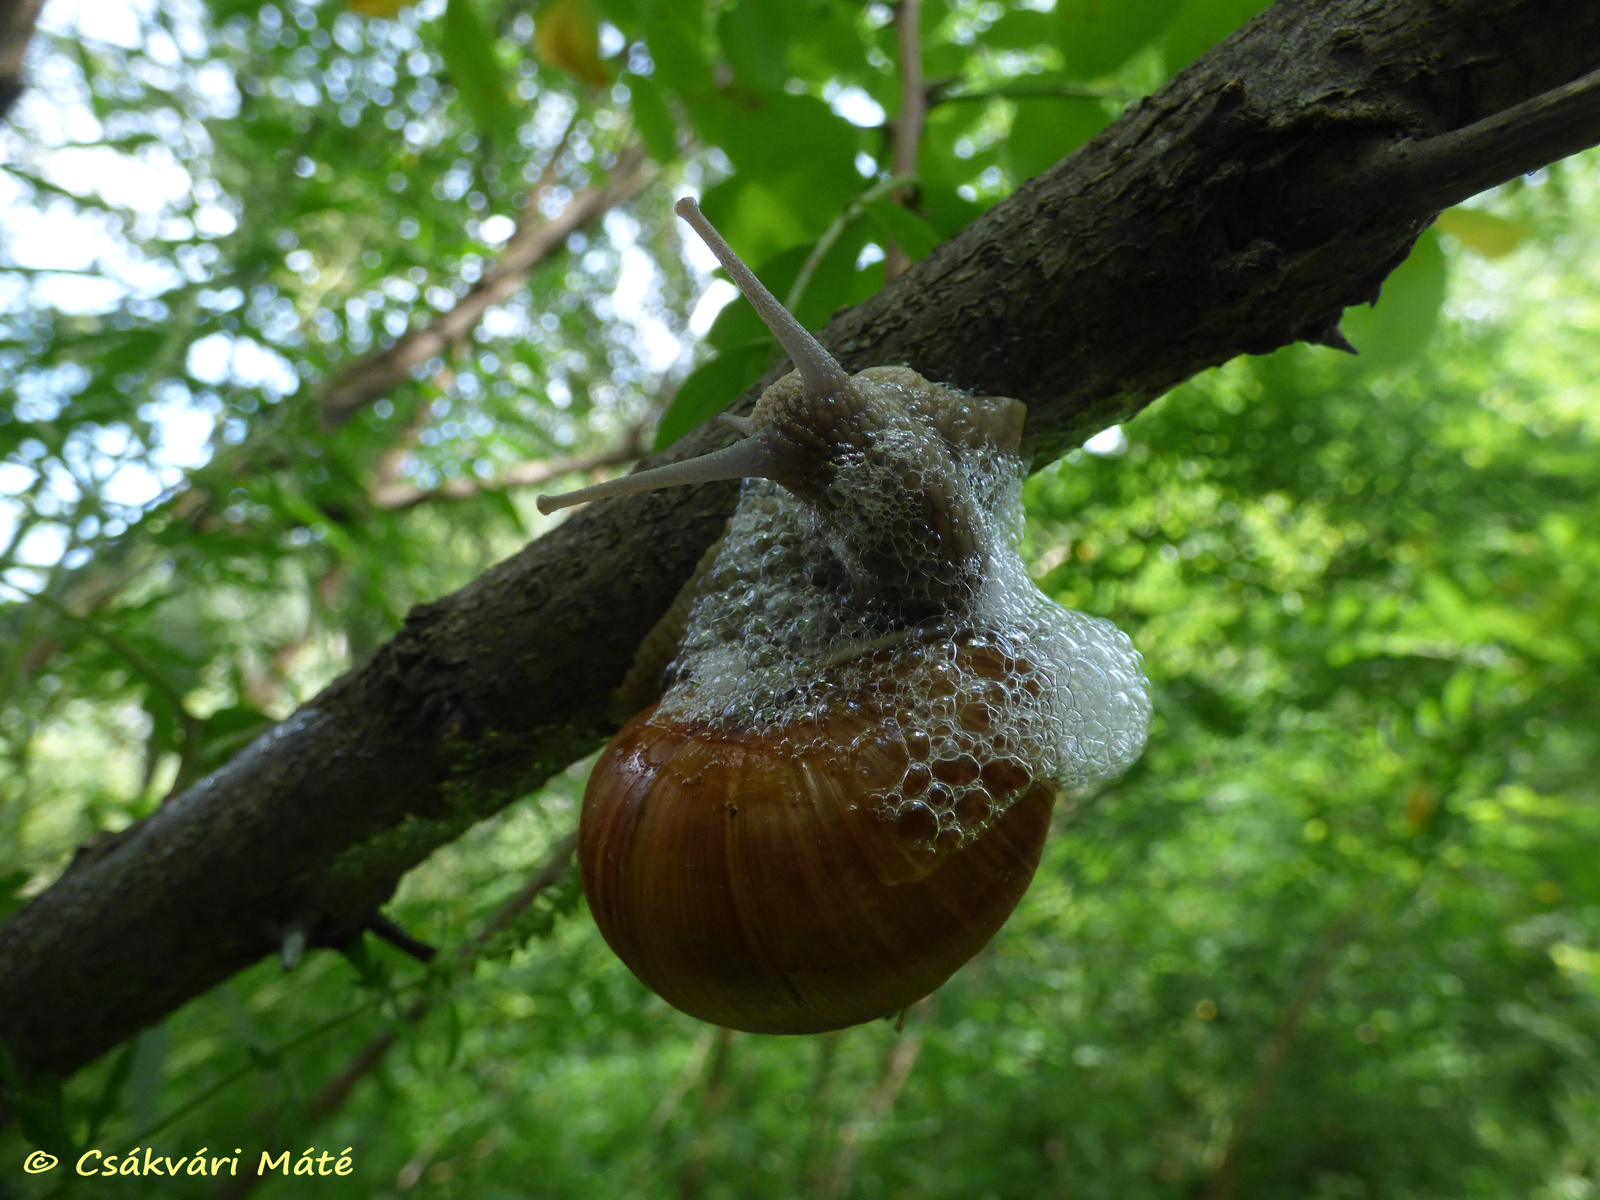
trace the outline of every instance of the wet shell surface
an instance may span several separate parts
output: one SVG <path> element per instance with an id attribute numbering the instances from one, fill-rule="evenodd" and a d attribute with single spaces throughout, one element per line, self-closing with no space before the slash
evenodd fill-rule
<path id="1" fill-rule="evenodd" d="M 862 799 L 898 783 L 908 766 L 894 739 L 864 716 L 842 714 L 803 734 L 815 745 L 843 746 L 843 752 L 794 756 L 779 738 L 686 727 L 651 709 L 639 715 L 603 755 L 591 778 L 581 821 L 580 863 L 593 914 L 607 942 L 635 974 L 673 1006 L 709 1022 L 751 1032 L 804 1033 L 839 1028 L 895 1012 L 933 991 L 988 942 L 1020 900 L 1034 874 L 1052 815 L 1055 788 L 1003 769 L 990 771 L 987 794 L 1004 813 L 971 839 L 943 837 L 927 808 L 896 814 Z"/>

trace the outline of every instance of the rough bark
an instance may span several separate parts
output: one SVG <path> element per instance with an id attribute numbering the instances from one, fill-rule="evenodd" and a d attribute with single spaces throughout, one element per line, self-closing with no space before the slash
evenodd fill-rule
<path id="1" fill-rule="evenodd" d="M 905 361 L 935 379 L 1028 401 L 1035 454 L 1041 462 L 1205 367 L 1302 339 L 1334 343 L 1341 308 L 1371 298 L 1436 210 L 1483 186 L 1600 140 L 1594 80 L 1517 110 L 1600 65 L 1600 6 L 1527 0 L 1283 0 L 1098 136 L 824 332 L 823 339 L 849 368 Z M 27 1071 L 70 1071 L 277 947 L 293 929 L 324 945 L 347 937 L 429 851 L 599 745 L 609 732 L 606 697 L 732 507 L 734 488 L 723 484 L 594 504 L 457 593 L 416 609 L 390 643 L 229 764 L 80 862 L 0 929 L 0 1033 Z M 727 433 L 707 427 L 673 449 L 673 458 L 704 451 Z"/>

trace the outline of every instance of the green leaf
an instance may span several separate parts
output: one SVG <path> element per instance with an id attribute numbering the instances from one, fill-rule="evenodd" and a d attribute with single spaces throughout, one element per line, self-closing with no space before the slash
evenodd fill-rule
<path id="1" fill-rule="evenodd" d="M 459 1004 L 451 997 L 446 995 L 441 1002 L 446 1018 L 446 1041 L 443 1066 L 447 1069 L 454 1065 L 461 1048 L 464 1031 L 464 1027 Z"/>
<path id="2" fill-rule="evenodd" d="M 743 296 L 726 305 L 708 330 L 707 340 L 719 353 L 687 376 L 657 427 L 656 450 L 665 448 L 695 426 L 717 414 L 764 373 L 779 353 L 768 329 Z M 881 266 L 858 272 L 855 265 L 867 238 L 863 222 L 841 233 L 814 269 L 793 315 L 810 330 L 823 327 L 838 308 L 859 302 L 881 285 Z M 813 247 L 801 244 L 767 260 L 754 270 L 758 278 L 779 298 L 787 297 Z M 925 224 L 907 212 L 906 230 L 926 240 Z"/>
<path id="3" fill-rule="evenodd" d="M 531 536 L 525 519 L 509 491 L 504 489 L 492 489 L 482 495 L 482 499 L 486 506 L 498 513 L 519 536 L 525 539 Z"/>
<path id="4" fill-rule="evenodd" d="M 125 1043 L 115 1058 L 100 1095 L 90 1113 L 88 1128 L 85 1140 L 87 1144 L 93 1144 L 116 1109 L 131 1072 L 139 1044 L 138 1038 L 134 1038 Z"/>
<path id="5" fill-rule="evenodd" d="M 384 992 L 390 990 L 392 974 L 388 963 L 372 955 L 367 946 L 364 933 L 359 933 L 342 948 L 341 952 L 357 973 L 359 987 L 373 991 Z"/>
<path id="6" fill-rule="evenodd" d="M 659 451 L 668 447 L 691 429 L 721 412 L 734 399 L 759 378 L 771 363 L 772 343 L 768 340 L 720 353 L 697 368 L 684 380 L 658 425 L 654 448 Z"/>
<path id="7" fill-rule="evenodd" d="M 1160 691 L 1160 698 L 1180 708 L 1188 715 L 1205 727 L 1226 738 L 1235 738 L 1241 735 L 1247 727 L 1248 713 L 1225 694 L 1196 677 L 1181 676 L 1168 681 Z"/>
<path id="8" fill-rule="evenodd" d="M 1346 310 L 1341 325 L 1346 336 L 1361 354 L 1364 366 L 1379 368 L 1396 365 L 1417 356 L 1426 348 L 1436 326 L 1446 291 L 1447 265 L 1436 234 L 1430 229 L 1419 238 L 1410 255 L 1385 281 L 1377 304 L 1370 308 L 1359 306 Z"/>
<path id="9" fill-rule="evenodd" d="M 889 199 L 862 201 L 862 207 L 881 225 L 884 235 L 895 241 L 910 260 L 916 261 L 926 256 L 944 240 L 938 231 L 926 219 Z"/>
<path id="10" fill-rule="evenodd" d="M 721 352 L 735 351 L 760 341 L 772 341 L 770 332 L 747 300 L 741 294 L 721 309 L 707 333 L 706 342 Z M 803 245 L 794 247 L 761 262 L 754 269 L 754 273 L 770 292 L 781 299 L 787 296 L 811 248 Z"/>
<path id="11" fill-rule="evenodd" d="M 640 18 L 657 75 L 666 85 L 676 90 L 688 104 L 712 93 L 712 75 L 708 58 L 704 0 L 640 0 Z"/>
<path id="12" fill-rule="evenodd" d="M 701 198 L 701 206 L 707 217 L 745 262 L 766 262 L 778 254 L 812 240 L 826 229 L 828 210 L 797 211 L 794 189 L 735 175 L 709 189 Z M 846 201 L 841 199 L 832 211 L 837 212 Z"/>
<path id="13" fill-rule="evenodd" d="M 441 24 L 440 51 L 453 84 L 481 133 L 503 147 L 515 139 L 516 118 L 510 102 L 506 81 L 493 47 L 493 35 L 474 6 L 474 0 L 449 0 Z"/>
<path id="14" fill-rule="evenodd" d="M 159 1119 L 160 1105 L 167 1051 L 166 1027 L 164 1023 L 145 1029 L 134 1040 L 135 1051 L 130 1068 L 130 1105 L 135 1134 L 153 1128 Z"/>
<path id="15" fill-rule="evenodd" d="M 858 26 L 860 9 L 848 0 L 810 0 L 804 7 L 803 26 L 804 36 L 795 39 L 788 48 L 789 61 L 796 74 L 804 78 L 839 78 L 862 86 L 882 102 L 887 98 L 876 90 L 889 86 L 884 76 L 868 64 L 867 44 L 860 35 Z"/>
<path id="16" fill-rule="evenodd" d="M 762 341 L 773 344 L 770 332 L 754 309 L 743 296 L 738 296 L 721 309 L 706 335 L 706 343 L 720 353 L 734 352 Z M 788 281 L 792 281 L 795 273 L 791 270 L 788 274 Z M 769 282 L 768 287 L 776 293 L 776 289 Z M 767 277 L 757 276 L 765 282 Z"/>
<path id="17" fill-rule="evenodd" d="M 735 179 L 764 184 L 772 201 L 805 226 L 808 235 L 819 234 L 861 187 L 861 177 L 855 168 L 855 157 L 862 144 L 859 132 L 818 98 L 781 93 L 721 92 L 690 103 L 690 115 L 697 131 L 707 141 L 722 148 L 739 172 Z"/>
<path id="18" fill-rule="evenodd" d="M 631 97 L 631 110 L 635 124 L 650 156 L 660 163 L 670 162 L 677 157 L 677 129 L 670 110 L 663 97 L 660 88 L 653 78 L 629 74 L 625 81 Z"/>
<path id="19" fill-rule="evenodd" d="M 961 198 L 959 189 L 973 181 L 990 166 L 1000 165 L 999 145 L 990 145 L 965 158 L 957 153 L 957 146 L 983 122 L 985 114 L 983 105 L 940 105 L 929 112 L 918 156 L 919 211 L 944 238 L 952 236 L 984 211 L 986 204 Z"/>
<path id="20" fill-rule="evenodd" d="M 950 43 L 940 43 L 925 47 L 923 55 L 923 67 L 926 78 L 937 78 L 947 76 L 956 76 L 962 74 L 970 57 L 970 48 Z M 933 6 L 924 4 L 924 12 Z"/>
<path id="21" fill-rule="evenodd" d="M 1015 9 L 1007 12 L 991 25 L 981 36 L 982 45 L 989 50 L 1008 50 L 1027 49 L 1056 42 L 1060 35 L 1060 24 L 1058 18 L 1049 13 L 1028 9 Z"/>
<path id="22" fill-rule="evenodd" d="M 962 197 L 953 185 L 941 185 L 924 180 L 919 191 L 919 204 L 923 214 L 930 224 L 940 235 L 942 240 L 948 240 L 982 214 L 986 205 Z"/>
<path id="23" fill-rule="evenodd" d="M 814 267 L 792 311 L 799 323 L 816 332 L 828 323 L 838 309 L 860 302 L 881 286 L 881 278 L 874 284 L 870 271 L 861 271 L 855 266 L 863 248 L 874 237 L 870 222 L 854 221 L 847 224 Z M 721 311 L 707 339 L 721 350 L 764 339 L 770 340 L 770 333 L 747 301 L 740 297 Z M 757 277 L 786 305 L 790 302 L 800 274 L 818 243 L 791 247 L 761 264 L 756 270 Z M 909 213 L 908 232 L 921 238 L 916 218 Z"/>
<path id="24" fill-rule="evenodd" d="M 749 86 L 774 90 L 781 89 L 788 78 L 787 49 L 792 37 L 787 18 L 791 10 L 788 5 L 772 3 L 768 0 L 742 0 L 729 8 L 725 8 L 717 21 L 717 32 L 735 77 Z"/>
<path id="25" fill-rule="evenodd" d="M 0 920 L 24 905 L 25 901 L 20 893 L 31 878 L 30 871 L 18 869 L 0 875 Z"/>
<path id="26" fill-rule="evenodd" d="M 1016 101 L 1016 112 L 1006 143 L 1006 158 L 1014 179 L 1020 183 L 1050 168 L 1105 127 L 1111 119 L 1100 102 L 1072 99 L 1029 98 Z"/>
<path id="27" fill-rule="evenodd" d="M 580 873 L 574 864 L 560 881 L 543 892 L 534 903 L 520 913 L 485 944 L 481 957 L 486 960 L 506 960 L 533 941 L 550 939 L 562 919 L 576 911 L 583 896 Z"/>
<path id="28" fill-rule="evenodd" d="M 59 1076 L 47 1073 L 27 1079 L 23 1078 L 8 1047 L 0 1041 L 0 1094 L 6 1097 L 15 1111 L 22 1133 L 33 1145 L 63 1159 L 74 1158 L 77 1153 L 76 1144 L 68 1129 L 62 1083 Z"/>
<path id="29" fill-rule="evenodd" d="M 1187 0 L 1173 21 L 1165 41 L 1165 58 L 1168 72 L 1177 72 L 1267 7 L 1271 0 Z"/>
<path id="30" fill-rule="evenodd" d="M 249 706 L 239 705 L 220 709 L 205 719 L 201 732 L 200 754 L 198 764 L 206 773 L 219 767 L 250 742 L 276 724 L 273 718 Z"/>
<path id="31" fill-rule="evenodd" d="M 1176 14 L 1181 0 L 1059 0 L 1056 10 L 1057 34 L 1067 72 L 1079 78 L 1093 79 L 1114 71 L 1145 46 L 1160 36 Z"/>

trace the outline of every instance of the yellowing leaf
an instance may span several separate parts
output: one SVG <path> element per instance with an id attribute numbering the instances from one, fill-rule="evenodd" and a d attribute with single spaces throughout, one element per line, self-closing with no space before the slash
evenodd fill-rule
<path id="1" fill-rule="evenodd" d="M 1405 810 L 1405 821 L 1412 833 L 1421 833 L 1428 825 L 1439 804 L 1439 793 L 1428 783 L 1418 781 L 1407 800 Z"/>
<path id="2" fill-rule="evenodd" d="M 1481 210 L 1457 207 L 1440 213 L 1436 222 L 1439 230 L 1455 238 L 1465 246 L 1488 258 L 1499 258 L 1511 253 L 1529 234 L 1529 229 L 1521 223 Z"/>
<path id="3" fill-rule="evenodd" d="M 587 83 L 600 87 L 609 81 L 609 74 L 599 58 L 598 30 L 595 18 L 583 0 L 555 0 L 541 11 L 537 22 L 535 36 L 537 54 L 542 61 Z"/>
<path id="4" fill-rule="evenodd" d="M 350 10 L 364 16 L 391 19 L 397 16 L 400 11 L 410 5 L 414 0 L 348 0 L 348 6 Z"/>

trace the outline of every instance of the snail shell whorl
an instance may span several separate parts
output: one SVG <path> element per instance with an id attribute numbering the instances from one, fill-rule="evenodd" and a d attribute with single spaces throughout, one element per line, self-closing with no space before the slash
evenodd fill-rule
<path id="1" fill-rule="evenodd" d="M 633 971 L 676 1008 L 710 1022 L 755 1033 L 805 1033 L 840 1028 L 896 1011 L 933 991 L 991 939 L 1026 890 L 1038 863 L 1054 804 L 1053 786 L 1029 782 L 997 821 L 961 848 L 935 846 L 927 828 L 910 828 L 861 803 L 862 796 L 896 781 L 905 764 L 890 752 L 790 755 L 768 735 L 724 733 L 658 718 L 653 708 L 639 715 L 605 752 L 595 769 L 582 819 L 579 860 L 592 911 L 607 942 Z M 801 734 L 819 746 L 849 747 L 870 730 L 871 718 L 845 713 Z"/>

